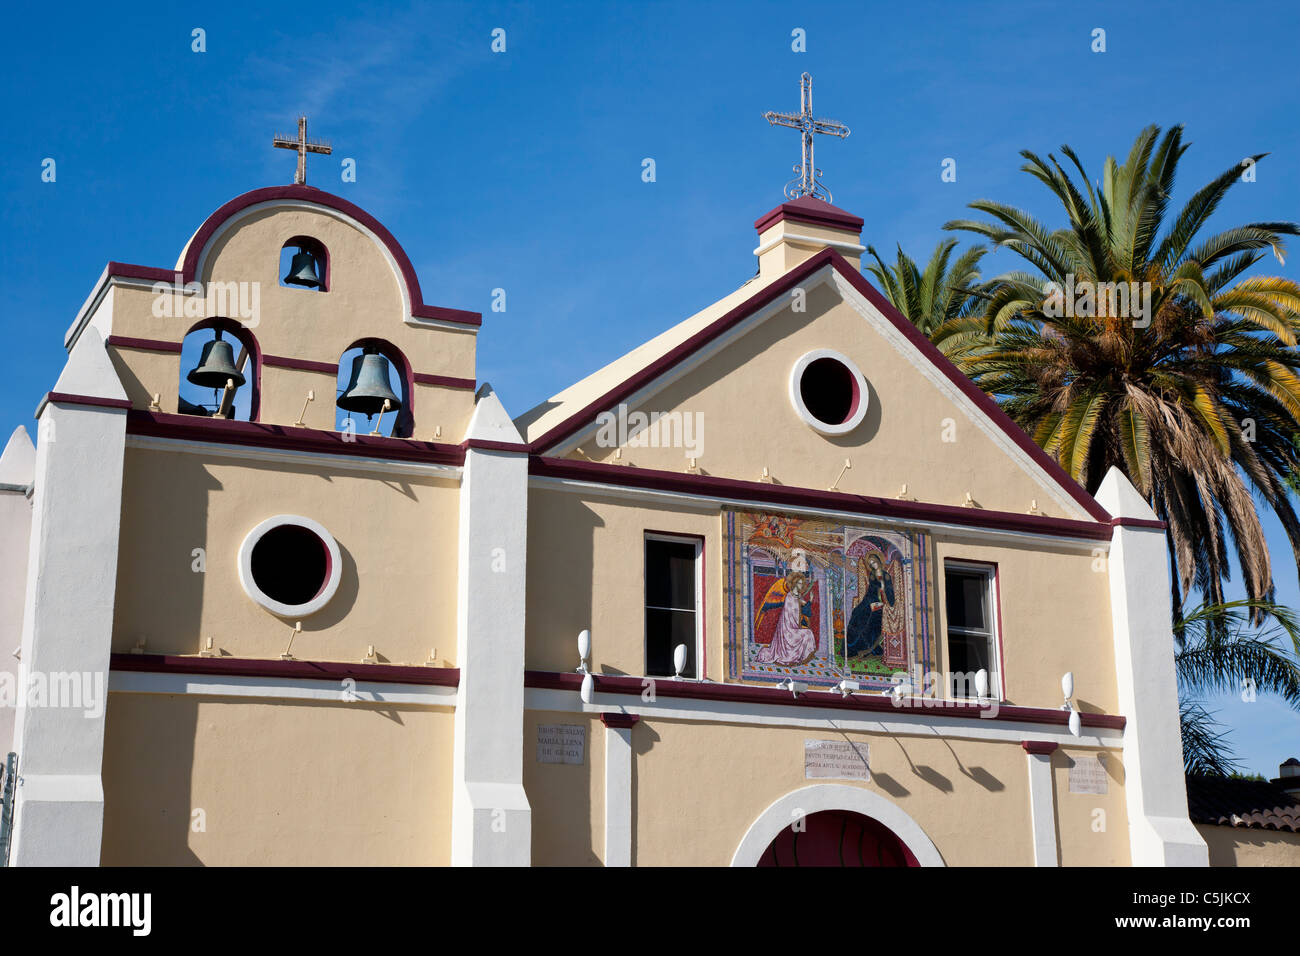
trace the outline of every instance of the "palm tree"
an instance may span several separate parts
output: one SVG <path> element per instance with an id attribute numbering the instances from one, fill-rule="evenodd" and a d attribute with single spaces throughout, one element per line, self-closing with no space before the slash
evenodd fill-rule
<path id="1" fill-rule="evenodd" d="M 1180 718 L 1185 772 L 1226 777 L 1236 769 L 1236 762 L 1214 716 L 1207 711 L 1198 698 L 1211 693 L 1238 693 L 1248 686 L 1252 691 L 1277 694 L 1294 708 L 1300 710 L 1300 667 L 1291 651 L 1300 651 L 1300 624 L 1291 609 L 1264 602 L 1241 600 L 1199 606 L 1174 624 L 1176 671 L 1181 695 Z M 1266 628 L 1251 628 L 1249 619 L 1266 614 L 1272 620 Z"/>
<path id="2" fill-rule="evenodd" d="M 973 246 L 949 264 L 958 242 L 955 238 L 943 239 L 937 244 L 923 273 L 918 268 L 915 262 L 898 247 L 896 266 L 890 267 L 870 244 L 866 250 L 876 261 L 875 265 L 867 264 L 892 304 L 927 336 L 946 322 L 971 315 L 978 309 L 982 309 L 982 300 L 972 293 L 980 281 L 978 262 L 987 251 L 983 246 Z"/>
<path id="3" fill-rule="evenodd" d="M 1022 210 L 986 199 L 969 204 L 995 221 L 950 221 L 944 228 L 972 232 L 1020 255 L 1034 270 L 1007 272 L 986 283 L 981 314 L 948 319 L 930 337 L 1085 487 L 1095 492 L 1111 465 L 1120 468 L 1168 524 L 1175 620 L 1193 584 L 1209 601 L 1221 604 L 1234 550 L 1249 600 L 1264 601 L 1273 595 L 1273 575 L 1255 498 L 1275 512 L 1300 557 L 1300 522 L 1287 493 L 1300 460 L 1294 438 L 1300 433 L 1300 353 L 1295 348 L 1300 322 L 1300 285 L 1280 277 L 1241 277 L 1270 250 L 1283 262 L 1283 236 L 1300 234 L 1296 222 L 1257 222 L 1230 228 L 1192 243 L 1243 169 L 1235 164 L 1196 192 L 1171 222 L 1166 215 L 1179 160 L 1186 149 L 1181 125 L 1163 134 L 1154 125 L 1141 131 L 1122 166 L 1109 157 L 1096 190 L 1072 148 L 1060 149 L 1077 174 L 1077 181 L 1049 154 L 1046 161 L 1027 150 L 1023 169 L 1045 184 L 1065 208 L 1066 227 L 1052 230 Z"/>

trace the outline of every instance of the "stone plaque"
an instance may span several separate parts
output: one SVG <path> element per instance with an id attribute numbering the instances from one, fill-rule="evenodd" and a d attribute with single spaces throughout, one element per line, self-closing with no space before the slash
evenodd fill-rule
<path id="1" fill-rule="evenodd" d="M 805 779 L 846 779 L 869 780 L 868 747 L 867 743 L 855 743 L 839 740 L 805 739 L 804 750 Z"/>
<path id="2" fill-rule="evenodd" d="M 1106 794 L 1108 790 L 1107 774 L 1100 755 L 1074 757 L 1068 772 L 1069 792 L 1087 794 Z"/>
<path id="3" fill-rule="evenodd" d="M 537 762 L 545 764 L 564 764 L 583 765 L 585 757 L 585 747 L 586 727 L 581 725 L 539 725 L 537 729 Z"/>

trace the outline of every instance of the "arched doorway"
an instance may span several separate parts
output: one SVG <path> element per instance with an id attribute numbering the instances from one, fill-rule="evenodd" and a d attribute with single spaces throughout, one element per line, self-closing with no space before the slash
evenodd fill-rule
<path id="1" fill-rule="evenodd" d="M 848 814 L 850 823 L 863 828 L 862 863 L 848 862 L 856 848 L 846 857 L 845 865 L 877 865 L 867 844 L 872 836 L 886 861 L 901 844 L 903 863 L 894 865 L 925 866 L 945 866 L 942 855 L 918 823 L 892 801 L 865 788 L 838 784 L 815 784 L 789 792 L 772 803 L 754 820 L 744 835 L 732 859 L 732 866 L 756 866 L 762 863 L 770 847 L 777 843 L 774 861 L 786 865 L 780 841 L 793 836 L 784 834 L 798 821 L 808 821 L 823 814 L 829 814 L 816 824 L 825 835 L 818 841 L 804 841 L 808 827 L 800 834 L 799 855 L 800 865 L 818 865 L 809 861 L 831 855 L 832 865 L 838 866 L 841 832 L 847 835 L 849 830 L 845 820 L 834 814 Z M 854 817 L 868 819 L 867 825 L 854 821 Z"/>
<path id="2" fill-rule="evenodd" d="M 827 810 L 809 814 L 782 830 L 768 846 L 758 861 L 758 866 L 883 867 L 919 866 L 918 861 L 898 836 L 878 821 L 864 815 L 844 810 Z"/>

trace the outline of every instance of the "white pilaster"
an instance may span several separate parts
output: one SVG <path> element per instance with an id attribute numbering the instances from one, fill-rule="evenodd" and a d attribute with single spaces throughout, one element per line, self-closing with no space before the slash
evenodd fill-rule
<path id="1" fill-rule="evenodd" d="M 1027 754 L 1029 791 L 1035 865 L 1039 867 L 1058 867 L 1058 851 L 1056 835 L 1056 814 L 1051 763 L 1051 757 L 1057 745 L 1049 742 L 1027 741 L 1021 743 Z"/>
<path id="2" fill-rule="evenodd" d="M 13 432 L 0 457 L 0 679 L 11 681 L 16 687 L 20 661 L 15 654 L 21 643 L 32 510 L 27 491 L 34 480 L 36 451 L 26 430 L 21 424 Z M 8 700 L 0 701 L 0 759 L 14 747 L 15 702 Z"/>
<path id="3" fill-rule="evenodd" d="M 1114 528 L 1108 564 L 1119 708 L 1126 718 L 1123 757 L 1132 864 L 1137 865 L 1180 866 L 1208 866 L 1207 845 L 1188 818 L 1179 721 L 1179 704 L 1174 662 L 1169 576 L 1165 532 L 1158 527 L 1118 524 Z M 1143 521 L 1156 521 L 1155 513 L 1123 474 L 1112 467 L 1096 495 L 1098 502 L 1115 518 Z"/>
<path id="4" fill-rule="evenodd" d="M 452 865 L 529 865 L 531 856 L 531 811 L 523 788 L 524 654 L 527 506 L 527 452 L 474 447 L 475 442 L 520 443 L 522 439 L 489 385 L 481 386 L 466 438 L 468 442 L 460 493 L 457 663 L 460 670 L 455 721 Z"/>
<path id="5" fill-rule="evenodd" d="M 608 867 L 632 866 L 632 729 L 638 718 L 636 714 L 606 713 L 601 718 L 606 727 L 605 738 L 605 847 L 604 864 Z"/>
<path id="6" fill-rule="evenodd" d="M 15 735 L 19 775 L 12 860 L 15 865 L 98 865 L 103 823 L 102 761 L 107 684 L 116 584 L 126 417 L 125 396 L 98 332 L 89 327 L 76 343 L 50 400 L 38 410 L 38 436 Z M 98 405 L 61 400 L 59 395 L 110 403 Z M 35 686 L 44 688 L 43 700 L 26 691 Z"/>

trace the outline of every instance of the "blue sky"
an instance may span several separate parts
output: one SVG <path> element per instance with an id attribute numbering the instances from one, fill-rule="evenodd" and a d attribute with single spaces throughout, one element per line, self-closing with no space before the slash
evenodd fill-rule
<path id="1" fill-rule="evenodd" d="M 752 221 L 777 203 L 799 151 L 796 133 L 767 127 L 762 111 L 797 109 L 799 72 L 813 73 L 815 111 L 851 126 L 850 138 L 819 145 L 818 160 L 837 204 L 865 218 L 865 241 L 924 257 L 969 200 L 987 197 L 1022 205 L 1053 221 L 1056 212 L 1042 187 L 1018 169 L 1020 148 L 1046 152 L 1068 141 L 1094 171 L 1108 152 L 1123 155 L 1143 125 L 1185 123 L 1190 142 L 1175 200 L 1248 154 L 1269 151 L 1255 182 L 1236 187 L 1209 226 L 1300 217 L 1300 137 L 1293 70 L 1300 6 L 1281 3 L 948 3 L 278 4 L 233 1 L 191 12 L 172 4 L 71 5 L 11 8 L 1 33 L 0 276 L 5 291 L 0 358 L 0 426 L 25 423 L 62 366 L 62 335 L 108 259 L 169 267 L 193 230 L 223 201 L 252 188 L 292 181 L 293 156 L 268 142 L 306 112 L 310 135 L 331 139 L 335 156 L 309 158 L 308 182 L 366 207 L 404 243 L 431 304 L 483 311 L 478 370 L 516 414 L 736 287 L 754 273 Z M 1247 767 L 1268 775 L 1300 748 L 1297 715 L 1262 699 L 1217 702 Z M 1276 522 L 1269 521 L 1280 597 L 1300 607 L 1294 562 Z M 1267 272 L 1298 279 L 1299 243 L 1286 266 L 1268 260 Z M 356 159 L 357 182 L 341 183 L 339 160 Z M 506 289 L 507 312 L 490 312 L 492 289 Z M 939 180 L 944 158 L 957 160 L 957 182 Z M 191 52 L 191 29 L 205 29 L 207 52 Z M 57 182 L 40 181 L 45 157 L 57 160 Z M 489 49 L 494 28 L 506 30 L 506 53 Z M 1093 29 L 1106 30 L 1106 53 L 1091 52 Z M 807 52 L 791 51 L 793 29 L 806 30 Z M 642 159 L 656 160 L 656 182 L 641 181 Z"/>

